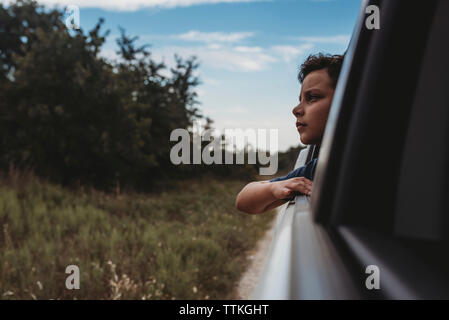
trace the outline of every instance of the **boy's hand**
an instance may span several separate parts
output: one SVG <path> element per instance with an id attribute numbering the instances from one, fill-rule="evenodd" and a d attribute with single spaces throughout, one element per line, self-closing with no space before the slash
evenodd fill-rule
<path id="1" fill-rule="evenodd" d="M 312 188 L 312 181 L 306 178 L 302 177 L 297 177 L 299 178 L 294 178 L 283 181 L 272 182 L 271 190 L 274 197 L 278 199 L 284 199 L 289 198 L 299 192 L 299 193 L 310 196 Z"/>

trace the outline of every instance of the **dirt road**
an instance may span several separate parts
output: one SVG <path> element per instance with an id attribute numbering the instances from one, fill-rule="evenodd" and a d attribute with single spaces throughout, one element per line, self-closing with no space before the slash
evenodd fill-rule
<path id="1" fill-rule="evenodd" d="M 274 233 L 275 217 L 272 222 L 270 227 L 262 238 L 260 239 L 255 248 L 249 255 L 248 258 L 251 262 L 250 261 L 249 267 L 242 276 L 238 284 L 236 291 L 236 295 L 235 299 L 249 299 L 252 292 L 255 287 L 263 269 L 265 258 L 267 256 L 269 247 Z"/>

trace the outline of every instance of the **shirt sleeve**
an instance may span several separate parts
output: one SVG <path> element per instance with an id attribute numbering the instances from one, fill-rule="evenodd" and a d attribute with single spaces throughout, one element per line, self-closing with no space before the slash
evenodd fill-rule
<path id="1" fill-rule="evenodd" d="M 276 178 L 269 180 L 269 182 L 283 181 L 286 180 L 297 177 L 305 177 L 309 179 L 309 180 L 313 180 L 313 178 L 317 161 L 317 158 L 315 158 L 307 163 L 307 164 L 292 171 L 285 176 Z M 299 192 L 295 192 L 291 197 L 283 199 L 288 201 L 293 199 L 295 196 L 300 194 Z"/>
<path id="2" fill-rule="evenodd" d="M 307 163 L 307 164 L 292 171 L 285 176 L 276 178 L 269 180 L 271 182 L 282 181 L 298 177 L 305 177 L 310 180 L 313 180 L 314 173 L 317 160 L 316 158 Z"/>

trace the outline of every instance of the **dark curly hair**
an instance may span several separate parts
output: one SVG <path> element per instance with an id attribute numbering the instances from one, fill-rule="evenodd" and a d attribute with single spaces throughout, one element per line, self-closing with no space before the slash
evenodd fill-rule
<path id="1" fill-rule="evenodd" d="M 345 54 L 341 55 L 332 55 L 328 54 L 318 53 L 319 54 L 309 55 L 302 65 L 300 66 L 300 70 L 298 75 L 298 79 L 300 82 L 302 84 L 306 76 L 310 73 L 314 71 L 324 69 L 326 68 L 329 75 L 332 80 L 334 89 L 336 86 L 337 82 L 340 72 Z"/>

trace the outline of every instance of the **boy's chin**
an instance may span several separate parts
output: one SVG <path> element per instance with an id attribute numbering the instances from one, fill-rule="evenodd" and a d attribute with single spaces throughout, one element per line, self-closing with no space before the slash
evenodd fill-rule
<path id="1" fill-rule="evenodd" d="M 312 144 L 308 138 L 307 140 L 307 136 L 301 135 L 300 136 L 300 140 L 302 144 L 307 145 Z"/>
<path id="2" fill-rule="evenodd" d="M 300 135 L 300 140 L 302 144 L 307 145 L 312 145 L 319 144 L 319 140 L 317 139 L 312 139 L 306 135 Z"/>

